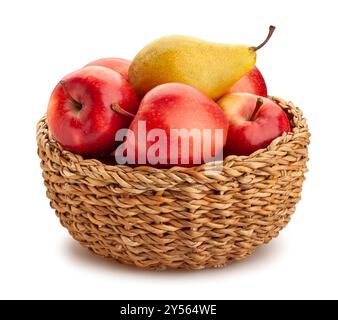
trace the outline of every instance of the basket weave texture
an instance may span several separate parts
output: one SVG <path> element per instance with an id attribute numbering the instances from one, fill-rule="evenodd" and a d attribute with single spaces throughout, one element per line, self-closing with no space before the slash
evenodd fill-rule
<path id="1" fill-rule="evenodd" d="M 80 156 L 64 150 L 52 137 L 48 129 L 45 116 L 40 120 L 37 127 L 38 154 L 41 159 L 41 165 L 48 198 L 62 224 L 76 240 L 99 255 L 127 264 L 132 264 L 142 268 L 155 269 L 177 268 L 184 269 L 198 269 L 223 266 L 232 261 L 242 259 L 252 254 L 257 247 L 270 241 L 288 223 L 297 203 L 300 199 L 308 157 L 309 131 L 301 111 L 292 104 L 279 98 L 270 97 L 285 110 L 291 122 L 292 132 L 277 138 L 266 148 L 257 151 L 249 156 L 228 156 L 222 164 L 222 169 L 220 173 L 209 174 L 204 165 L 191 168 L 175 167 L 168 169 L 161 169 L 145 166 L 135 168 L 118 165 L 106 165 L 95 159 L 85 160 Z"/>

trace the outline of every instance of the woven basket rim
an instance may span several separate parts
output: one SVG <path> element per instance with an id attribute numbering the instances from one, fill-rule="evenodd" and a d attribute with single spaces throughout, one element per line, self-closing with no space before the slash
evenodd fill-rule
<path id="1" fill-rule="evenodd" d="M 64 149 L 52 136 L 48 128 L 46 116 L 45 114 L 37 124 L 37 141 L 39 146 L 48 151 L 53 153 L 56 152 L 69 161 L 68 166 L 64 161 L 62 164 L 69 167 L 79 166 L 82 167 L 99 167 L 107 172 L 110 171 L 122 170 L 126 172 L 134 171 L 142 172 L 142 174 L 165 173 L 175 172 L 176 173 L 180 172 L 187 174 L 196 172 L 203 174 L 210 165 L 210 163 L 189 167 L 175 166 L 168 168 L 158 168 L 151 166 L 144 165 L 138 166 L 132 166 L 116 164 L 107 164 L 98 159 L 93 158 L 89 159 L 85 159 L 81 154 L 76 154 Z M 250 162 L 265 155 L 270 158 L 269 153 L 273 153 L 278 152 L 281 147 L 286 143 L 294 139 L 295 135 L 302 131 L 306 131 L 309 135 L 307 123 L 301 110 L 290 101 L 287 102 L 282 98 L 274 96 L 269 96 L 269 98 L 280 106 L 287 114 L 291 123 L 292 130 L 274 139 L 267 147 L 259 149 L 248 156 L 244 156 L 230 155 L 225 157 L 223 161 L 214 162 L 213 165 L 216 166 L 222 164 L 224 168 L 231 168 L 234 162 Z"/>

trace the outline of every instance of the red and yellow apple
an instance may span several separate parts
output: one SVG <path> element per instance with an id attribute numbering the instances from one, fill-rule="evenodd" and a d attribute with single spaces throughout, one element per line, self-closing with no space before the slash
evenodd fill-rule
<path id="1" fill-rule="evenodd" d="M 128 163 L 135 163 L 139 165 L 146 164 L 158 167 L 169 167 L 174 165 L 191 166 L 207 162 L 219 156 L 223 159 L 223 148 L 226 142 L 228 126 L 228 122 L 220 107 L 215 102 L 195 88 L 181 83 L 168 83 L 157 86 L 147 93 L 142 100 L 138 111 L 130 126 L 131 135 L 127 136 L 126 147 L 127 151 L 133 150 L 132 157 L 128 155 Z"/>
<path id="2" fill-rule="evenodd" d="M 100 157 L 112 151 L 115 146 L 115 135 L 118 130 L 122 128 L 128 128 L 134 114 L 136 114 L 138 107 L 138 99 L 134 90 L 124 78 L 118 73 L 108 68 L 96 66 L 89 66 L 76 71 L 63 78 L 57 85 L 53 91 L 48 105 L 47 118 L 48 124 L 52 134 L 59 143 L 66 149 L 72 152 L 81 154 L 90 157 Z"/>
<path id="3" fill-rule="evenodd" d="M 290 124 L 286 113 L 275 103 L 270 99 L 247 93 L 233 93 L 223 96 L 218 102 L 229 122 L 229 126 L 227 142 L 225 148 L 225 155 L 248 155 L 261 148 L 265 148 L 270 144 L 272 140 L 286 132 L 290 132 Z"/>
<path id="4" fill-rule="evenodd" d="M 267 97 L 267 87 L 264 79 L 261 73 L 257 67 L 255 66 L 254 68 L 245 75 L 230 88 L 227 92 L 227 94 L 241 92 L 246 93 L 250 93 L 258 95 L 263 97 Z"/>
<path id="5" fill-rule="evenodd" d="M 91 66 L 100 66 L 109 68 L 119 73 L 127 80 L 128 78 L 128 72 L 131 61 L 125 59 L 119 58 L 102 58 L 91 62 L 84 67 Z"/>

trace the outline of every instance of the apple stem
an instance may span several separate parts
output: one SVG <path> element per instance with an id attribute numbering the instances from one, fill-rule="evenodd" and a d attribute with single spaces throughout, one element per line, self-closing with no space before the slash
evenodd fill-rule
<path id="1" fill-rule="evenodd" d="M 113 103 L 111 106 L 112 110 L 113 110 L 118 113 L 124 116 L 131 117 L 129 118 L 134 118 L 135 116 L 134 114 L 130 113 L 122 108 L 118 103 Z"/>
<path id="2" fill-rule="evenodd" d="M 69 93 L 66 86 L 66 82 L 63 80 L 62 80 L 59 82 L 64 92 L 64 93 L 69 100 L 71 100 L 74 105 L 79 112 L 82 108 L 82 104 L 78 101 L 73 98 Z"/>
<path id="3" fill-rule="evenodd" d="M 253 114 L 251 116 L 250 121 L 256 120 L 255 119 L 255 117 L 259 109 L 263 104 L 264 102 L 262 98 L 260 97 L 257 98 L 257 99 L 255 108 Z"/>
<path id="4" fill-rule="evenodd" d="M 250 48 L 254 51 L 256 51 L 262 48 L 269 40 L 274 32 L 274 31 L 276 27 L 271 25 L 269 28 L 269 32 L 266 38 L 259 46 L 254 47 Z"/>

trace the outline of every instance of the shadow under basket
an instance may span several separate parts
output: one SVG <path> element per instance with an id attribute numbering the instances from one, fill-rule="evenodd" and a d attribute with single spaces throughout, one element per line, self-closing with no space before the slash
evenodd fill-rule
<path id="1" fill-rule="evenodd" d="M 37 127 L 38 154 L 41 159 L 41 166 L 48 197 L 62 224 L 76 240 L 99 255 L 110 258 L 125 264 L 133 264 L 140 268 L 157 269 L 175 268 L 184 269 L 199 269 L 223 266 L 232 261 L 243 259 L 253 253 L 257 247 L 268 242 L 286 226 L 295 210 L 295 205 L 300 199 L 306 166 L 310 133 L 300 110 L 291 103 L 275 97 L 270 97 L 286 111 L 291 123 L 292 131 L 277 138 L 266 148 L 257 151 L 249 156 L 229 156 L 220 164 L 221 170 L 211 174 L 207 164 L 190 168 L 176 167 L 168 169 L 159 169 L 147 166 L 133 168 L 121 165 L 107 165 L 95 159 L 85 160 L 79 155 L 63 150 L 50 134 L 45 117 L 40 120 Z"/>

